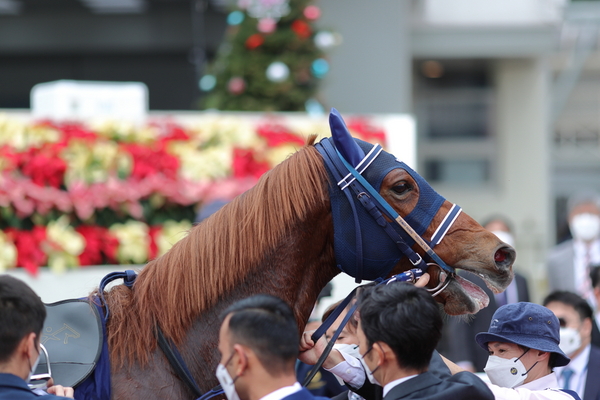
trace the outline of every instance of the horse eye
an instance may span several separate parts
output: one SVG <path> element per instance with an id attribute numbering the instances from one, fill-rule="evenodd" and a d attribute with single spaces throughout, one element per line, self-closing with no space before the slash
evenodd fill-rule
<path id="1" fill-rule="evenodd" d="M 394 192 L 400 195 L 405 194 L 411 190 L 412 190 L 412 186 L 410 184 L 406 183 L 402 183 L 397 185 L 396 185 L 391 188 Z"/>

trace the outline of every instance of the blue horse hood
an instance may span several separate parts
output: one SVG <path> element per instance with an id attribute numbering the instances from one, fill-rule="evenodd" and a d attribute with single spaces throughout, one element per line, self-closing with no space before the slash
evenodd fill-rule
<path id="1" fill-rule="evenodd" d="M 341 179 L 339 171 L 332 171 L 330 165 L 325 162 L 330 181 L 329 190 L 334 229 L 334 248 L 337 266 L 344 272 L 352 276 L 357 277 L 357 248 L 356 243 L 358 236 L 362 242 L 362 279 L 372 280 L 382 277 L 386 277 L 403 256 L 397 245 L 371 215 L 367 212 L 354 193 L 351 199 L 354 204 L 350 204 L 349 196 L 339 188 L 338 183 Z M 382 183 L 386 175 L 394 169 L 400 168 L 409 173 L 419 187 L 419 200 L 414 209 L 404 218 L 419 235 L 423 234 L 445 200 L 418 174 L 404 163 L 398 160 L 392 154 L 382 151 L 361 175 L 367 180 L 378 193 L 381 189 Z M 328 157 L 323 145 L 326 140 L 335 148 L 335 141 L 331 138 L 327 138 L 315 145 L 324 158 Z M 374 145 L 358 139 L 353 139 L 364 153 L 368 154 Z M 354 208 L 357 213 L 361 234 L 357 236 L 355 222 L 352 217 Z M 400 234 L 411 246 L 413 242 L 411 238 L 398 228 Z"/>

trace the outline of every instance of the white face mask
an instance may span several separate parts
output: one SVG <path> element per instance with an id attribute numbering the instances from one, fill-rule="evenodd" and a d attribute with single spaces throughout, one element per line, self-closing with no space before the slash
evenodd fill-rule
<path id="1" fill-rule="evenodd" d="M 507 232 L 503 231 L 492 231 L 490 232 L 497 236 L 500 240 L 513 247 L 514 247 L 515 244 L 513 235 Z"/>
<path id="2" fill-rule="evenodd" d="M 354 344 L 343 344 L 339 343 L 341 344 L 335 344 L 333 345 L 333 349 L 335 349 L 341 352 L 356 358 L 359 359 L 361 358 L 359 351 L 359 346 Z"/>
<path id="3" fill-rule="evenodd" d="M 232 379 L 227 370 L 223 364 L 219 364 L 216 370 L 215 374 L 228 400 L 240 400 L 240 398 L 236 391 L 235 386 L 235 380 L 238 378 Z"/>
<path id="4" fill-rule="evenodd" d="M 361 356 L 360 355 L 359 353 L 359 359 L 365 370 L 367 375 L 368 380 L 373 384 L 376 385 L 382 386 L 373 375 L 374 374 L 372 373 L 376 371 L 378 367 L 375 368 L 372 372 L 366 363 L 366 362 L 364 358 L 368 353 L 370 351 L 373 349 L 371 347 L 371 350 L 368 350 L 366 354 Z"/>
<path id="5" fill-rule="evenodd" d="M 578 214 L 573 217 L 569 225 L 571 232 L 575 239 L 586 241 L 590 241 L 598 237 L 600 232 L 600 216 L 594 214 L 588 213 L 581 213 L 583 214 Z"/>
<path id="6" fill-rule="evenodd" d="M 513 388 L 522 384 L 527 377 L 527 372 L 528 372 L 522 362 L 517 358 L 506 359 L 496 356 L 489 356 L 489 357 L 484 370 L 492 384 L 502 387 Z"/>
<path id="7" fill-rule="evenodd" d="M 567 356 L 571 357 L 571 355 L 581 347 L 581 336 L 578 330 L 571 328 L 560 328 L 560 340 L 559 347 Z"/>

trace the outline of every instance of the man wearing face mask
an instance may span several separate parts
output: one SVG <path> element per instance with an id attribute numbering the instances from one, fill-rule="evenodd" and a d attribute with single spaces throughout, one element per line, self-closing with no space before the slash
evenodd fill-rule
<path id="1" fill-rule="evenodd" d="M 573 239 L 564 242 L 551 249 L 548 259 L 548 266 L 550 291 L 560 290 L 576 292 L 584 298 L 595 308 L 596 304 L 589 276 L 590 272 L 590 266 L 600 262 L 600 197 L 594 193 L 582 193 L 570 198 L 567 205 L 569 226 Z"/>
<path id="2" fill-rule="evenodd" d="M 30 390 L 27 384 L 39 360 L 40 350 L 40 339 L 46 312 L 44 305 L 39 297 L 24 282 L 7 275 L 0 275 L 0 400 L 15 400 L 38 399 L 44 400 L 73 398 L 73 389 L 55 385 L 47 389 L 48 394 L 39 396 Z"/>
<path id="3" fill-rule="evenodd" d="M 591 345 L 592 320 L 593 316 L 592 309 L 586 301 L 575 293 L 563 291 L 558 291 L 552 293 L 545 298 L 543 304 L 556 315 L 560 323 L 560 347 L 571 360 L 568 366 L 555 368 L 555 372 L 560 386 L 566 389 L 571 389 L 578 393 L 582 400 L 595 400 L 600 398 L 600 352 L 600 348 Z"/>
<path id="4" fill-rule="evenodd" d="M 358 332 L 361 360 L 371 383 L 383 386 L 383 400 L 416 399 L 432 400 L 437 399 L 448 399 L 493 400 L 493 395 L 484 383 L 476 376 L 468 372 L 464 372 L 441 378 L 428 371 L 431 357 L 440 338 L 443 323 L 437 303 L 426 290 L 403 283 L 381 285 L 361 293 L 359 297 L 359 319 Z"/>
<path id="5" fill-rule="evenodd" d="M 304 400 L 325 399 L 314 396 L 297 382 L 294 367 L 298 352 L 299 335 L 294 315 L 289 306 L 280 299 L 267 295 L 258 295 L 236 302 L 224 312 L 224 318 L 220 328 L 218 348 L 221 354 L 221 360 L 215 372 L 228 400 Z"/>
<path id="6" fill-rule="evenodd" d="M 500 307 L 494 314 L 488 332 L 482 332 L 476 335 L 476 342 L 483 348 L 489 350 L 489 359 L 484 370 L 491 382 L 489 386 L 497 400 L 509 399 L 532 400 L 580 400 L 576 392 L 560 390 L 556 375 L 552 371 L 554 367 L 567 365 L 570 360 L 559 347 L 559 320 L 549 309 L 537 304 L 521 302 Z M 450 362 L 445 360 L 454 374 L 462 369 Z"/>

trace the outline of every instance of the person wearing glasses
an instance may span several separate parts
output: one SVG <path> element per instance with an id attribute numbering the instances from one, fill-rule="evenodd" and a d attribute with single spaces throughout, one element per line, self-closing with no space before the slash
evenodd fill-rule
<path id="1" fill-rule="evenodd" d="M 7 275 L 0 275 L 0 400 L 25 400 L 29 399 L 52 400 L 74 398 L 73 388 L 53 385 L 51 380 L 47 381 L 49 387 L 45 388 L 41 395 L 31 390 L 28 384 L 38 364 L 42 350 L 40 339 L 46 314 L 45 306 L 33 290 L 22 281 Z"/>

